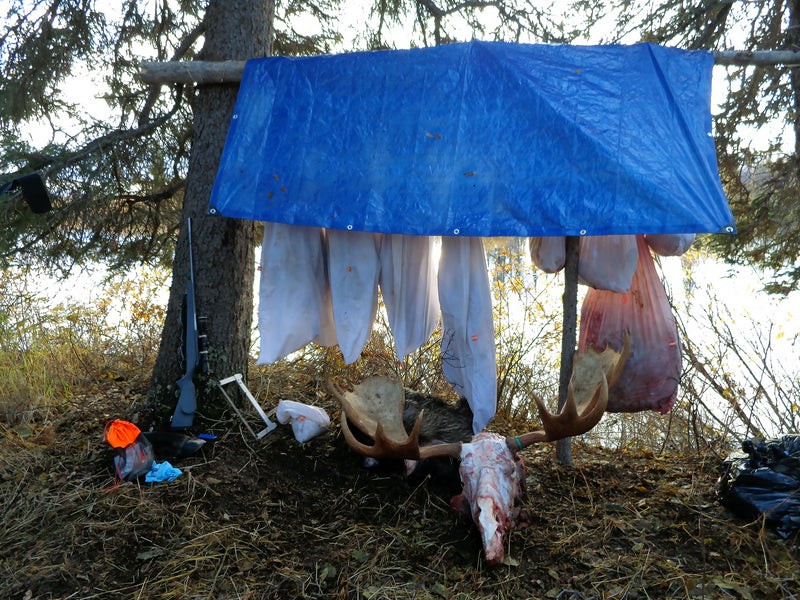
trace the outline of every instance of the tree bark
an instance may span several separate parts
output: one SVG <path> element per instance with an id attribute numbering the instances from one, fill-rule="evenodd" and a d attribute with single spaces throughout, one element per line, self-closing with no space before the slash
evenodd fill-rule
<path id="1" fill-rule="evenodd" d="M 561 362 L 560 367 L 558 406 L 559 411 L 563 408 L 568 396 L 569 383 L 573 372 L 574 357 L 577 335 L 577 307 L 578 273 L 580 238 L 576 236 L 567 236 L 565 241 L 566 247 L 564 272 L 565 276 L 564 293 L 562 299 L 563 312 Z M 572 463 L 572 454 L 571 437 L 556 441 L 556 458 L 559 463 L 567 465 Z"/>
<path id="2" fill-rule="evenodd" d="M 793 127 L 795 135 L 794 158 L 795 176 L 800 177 L 800 67 L 793 67 L 790 72 L 790 82 L 791 86 L 794 112 L 793 119 Z M 787 41 L 793 47 L 797 47 L 800 42 L 800 0 L 792 0 L 789 4 L 789 11 L 790 15 L 789 26 L 786 32 Z"/>
<path id="3" fill-rule="evenodd" d="M 183 374 L 179 351 L 182 337 L 180 313 L 189 275 L 188 218 L 192 218 L 194 273 L 197 314 L 207 316 L 208 322 L 209 376 L 217 380 L 241 372 L 246 378 L 251 339 L 253 304 L 255 225 L 250 221 L 205 215 L 239 87 L 234 84 L 200 85 L 195 93 L 192 146 L 179 234 L 176 245 L 171 288 L 161 343 L 150 385 L 150 399 L 164 411 L 173 409 L 176 403 L 177 381 Z M 222 0 L 211 0 L 205 15 L 205 43 L 199 57 L 212 62 L 240 60 L 256 56 L 268 56 L 271 52 L 274 0 L 243 0 L 232 5 Z M 197 403 L 200 414 L 212 401 L 219 401 L 219 394 L 210 394 L 207 386 L 197 385 Z"/>

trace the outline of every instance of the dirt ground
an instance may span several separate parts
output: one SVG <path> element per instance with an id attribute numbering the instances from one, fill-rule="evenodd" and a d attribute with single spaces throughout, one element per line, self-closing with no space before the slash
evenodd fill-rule
<path id="1" fill-rule="evenodd" d="M 4 524 L 0 536 L 0 598 L 31 600 L 35 598 L 236 598 L 445 599 L 520 598 L 582 599 L 617 598 L 796 598 L 800 593 L 797 537 L 784 541 L 759 520 L 747 523 L 721 506 L 714 495 L 721 461 L 712 455 L 665 456 L 587 446 L 575 440 L 571 467 L 557 464 L 550 444 L 524 450 L 531 526 L 506 536 L 506 564 L 487 566 L 474 524 L 448 509 L 452 488 L 433 480 L 407 482 L 399 464 L 389 462 L 368 470 L 340 435 L 338 407 L 325 395 L 309 388 L 294 398 L 325 407 L 333 422 L 327 433 L 302 445 L 295 440 L 290 426 L 280 426 L 261 441 L 255 440 L 232 414 L 214 422 L 200 418 L 198 427 L 219 437 L 191 457 L 170 461 L 183 472 L 172 482 L 113 484 L 112 452 L 101 436 L 109 419 L 130 417 L 131 396 L 103 393 L 76 400 L 48 425 L 0 426 L 0 499 Z"/>

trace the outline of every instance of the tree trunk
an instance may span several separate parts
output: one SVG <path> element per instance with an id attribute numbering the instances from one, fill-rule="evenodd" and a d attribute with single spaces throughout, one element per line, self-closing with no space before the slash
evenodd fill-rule
<path id="1" fill-rule="evenodd" d="M 205 215 L 237 95 L 238 84 L 210 84 L 197 87 L 194 103 L 193 138 L 179 235 L 176 245 L 171 289 L 161 343 L 150 386 L 150 397 L 163 417 L 172 414 L 177 398 L 176 382 L 183 374 L 179 352 L 182 337 L 180 313 L 189 273 L 189 263 L 187 218 L 192 217 L 193 257 L 197 314 L 208 318 L 209 378 L 220 379 L 240 372 L 246 377 L 251 339 L 253 304 L 255 225 L 250 221 Z M 210 61 L 240 60 L 269 55 L 271 51 L 274 0 L 245 0 L 232 4 L 219 0 L 211 0 L 205 15 L 205 43 L 199 58 Z M 220 397 L 197 380 L 196 396 L 199 413 Z"/>
<path id="2" fill-rule="evenodd" d="M 578 273 L 580 238 L 576 236 L 567 236 L 565 241 L 566 249 L 565 266 L 564 270 L 565 278 L 564 293 L 562 299 L 563 312 L 562 333 L 562 343 L 558 403 L 559 412 L 564 406 L 568 396 L 569 383 L 573 372 L 574 356 L 576 346 L 577 330 L 577 307 Z M 561 464 L 567 465 L 572 463 L 572 441 L 570 437 L 556 441 L 556 459 Z"/>
<path id="3" fill-rule="evenodd" d="M 793 121 L 793 127 L 795 135 L 794 157 L 795 176 L 800 177 L 800 67 L 795 66 L 790 72 L 790 80 L 793 98 L 793 106 L 794 110 Z M 800 1 L 796 0 L 792 0 L 789 4 L 789 11 L 790 15 L 789 26 L 786 32 L 787 41 L 792 47 L 796 47 L 800 42 Z"/>

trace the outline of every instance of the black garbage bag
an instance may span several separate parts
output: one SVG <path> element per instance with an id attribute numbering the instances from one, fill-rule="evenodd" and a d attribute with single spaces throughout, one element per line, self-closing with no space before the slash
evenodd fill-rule
<path id="1" fill-rule="evenodd" d="M 780 537 L 787 538 L 800 530 L 800 435 L 788 435 L 763 441 L 747 440 L 741 444 L 744 454 L 734 454 L 724 461 L 724 471 L 718 485 L 718 498 L 723 505 L 743 518 L 754 519 L 763 514 L 767 525 L 775 528 Z"/>

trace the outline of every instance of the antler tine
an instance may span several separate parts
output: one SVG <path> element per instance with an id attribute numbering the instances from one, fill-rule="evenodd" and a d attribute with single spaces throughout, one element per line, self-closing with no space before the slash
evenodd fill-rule
<path id="1" fill-rule="evenodd" d="M 505 438 L 510 451 L 515 452 L 535 443 L 550 442 L 569 437 L 580 435 L 590 430 L 597 424 L 604 414 L 608 401 L 608 382 L 604 376 L 600 382 L 591 401 L 581 414 L 578 413 L 571 383 L 568 389 L 568 397 L 560 413 L 554 415 L 549 412 L 542 401 L 538 397 L 534 396 L 535 401 L 542 421 L 543 429 L 527 433 L 521 436 Z"/>
<path id="2" fill-rule="evenodd" d="M 346 413 L 342 411 L 341 420 L 341 428 L 347 442 L 352 449 L 365 456 L 381 459 L 406 459 L 419 460 L 420 452 L 418 438 L 421 425 L 422 410 L 411 433 L 405 441 L 401 442 L 394 441 L 386 435 L 382 424 L 378 423 L 373 439 L 374 445 L 367 445 L 357 440 L 350 429 Z"/>

